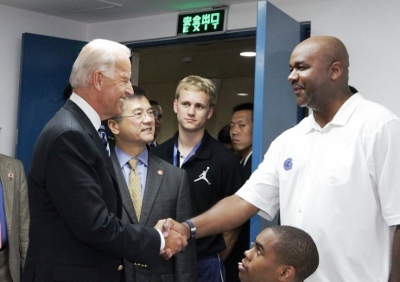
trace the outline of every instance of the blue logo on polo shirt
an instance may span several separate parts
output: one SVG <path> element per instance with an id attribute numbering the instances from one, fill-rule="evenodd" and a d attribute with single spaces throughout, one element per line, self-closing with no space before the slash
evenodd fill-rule
<path id="1" fill-rule="evenodd" d="M 292 168 L 293 163 L 292 162 L 292 158 L 289 158 L 285 160 L 283 166 L 286 171 L 291 170 Z"/>

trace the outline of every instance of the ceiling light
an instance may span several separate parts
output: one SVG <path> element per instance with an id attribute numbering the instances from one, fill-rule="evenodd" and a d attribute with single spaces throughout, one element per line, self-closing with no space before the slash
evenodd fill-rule
<path id="1" fill-rule="evenodd" d="M 242 52 L 241 51 L 240 56 L 247 57 L 254 57 L 256 56 L 256 52 Z"/>
<path id="2" fill-rule="evenodd" d="M 247 96 L 250 94 L 246 93 L 238 93 L 235 95 L 240 96 Z"/>

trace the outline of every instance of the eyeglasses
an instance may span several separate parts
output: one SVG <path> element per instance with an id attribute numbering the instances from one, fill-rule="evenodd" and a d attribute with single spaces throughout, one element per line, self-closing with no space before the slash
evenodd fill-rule
<path id="1" fill-rule="evenodd" d="M 114 117 L 117 119 L 125 118 L 128 117 L 132 117 L 137 120 L 139 120 L 144 119 L 146 115 L 150 117 L 151 118 L 155 118 L 155 114 L 153 110 L 148 110 L 147 112 L 141 111 L 142 112 L 137 112 L 132 115 L 120 116 Z"/>

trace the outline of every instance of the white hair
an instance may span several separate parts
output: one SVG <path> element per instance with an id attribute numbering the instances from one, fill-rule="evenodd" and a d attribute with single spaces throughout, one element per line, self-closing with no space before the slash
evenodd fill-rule
<path id="1" fill-rule="evenodd" d="M 102 39 L 96 39 L 91 41 L 83 47 L 73 65 L 69 81 L 72 87 L 82 86 L 87 87 L 94 72 L 99 70 L 106 76 L 111 78 L 114 74 L 116 58 L 128 58 L 132 55 L 130 49 L 124 45 L 113 41 Z"/>

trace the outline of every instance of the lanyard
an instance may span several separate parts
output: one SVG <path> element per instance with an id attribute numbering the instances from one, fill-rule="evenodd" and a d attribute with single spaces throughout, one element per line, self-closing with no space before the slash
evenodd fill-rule
<path id="1" fill-rule="evenodd" d="M 197 143 L 190 153 L 186 156 L 182 162 L 181 161 L 181 156 L 178 150 L 177 146 L 177 142 L 176 141 L 174 145 L 173 160 L 173 165 L 177 167 L 182 167 L 183 164 L 192 157 L 200 146 L 201 145 L 201 141 Z"/>

